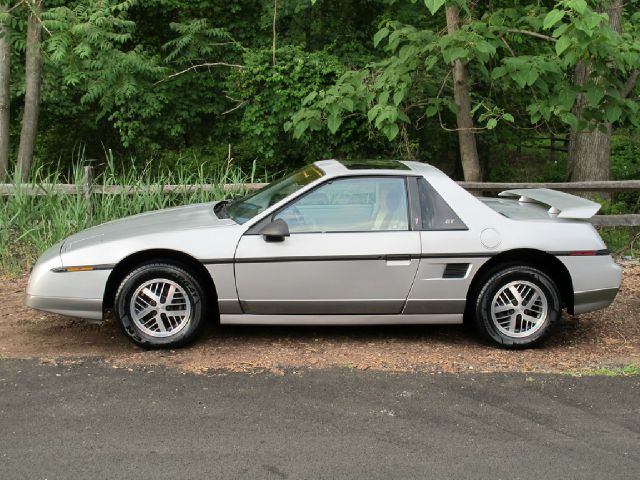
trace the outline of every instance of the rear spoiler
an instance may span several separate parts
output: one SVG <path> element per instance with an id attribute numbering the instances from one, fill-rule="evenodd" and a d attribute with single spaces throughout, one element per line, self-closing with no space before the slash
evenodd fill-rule
<path id="1" fill-rule="evenodd" d="M 549 206 L 549 214 L 559 218 L 580 219 L 588 219 L 595 215 L 597 211 L 601 208 L 600 204 L 574 195 L 554 190 L 543 188 L 538 189 L 518 189 L 502 191 L 499 195 L 501 197 L 520 197 L 518 202 L 527 203 L 539 203 Z"/>

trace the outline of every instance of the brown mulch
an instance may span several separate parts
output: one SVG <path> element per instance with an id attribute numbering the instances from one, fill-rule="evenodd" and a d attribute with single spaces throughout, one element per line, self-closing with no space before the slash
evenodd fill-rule
<path id="1" fill-rule="evenodd" d="M 117 368 L 167 366 L 195 372 L 214 370 L 248 371 L 270 371 L 278 375 L 292 369 L 340 367 L 393 371 L 457 372 L 465 371 L 484 372 L 573 372 L 632 364 L 640 365 L 640 263 L 626 261 L 622 288 L 615 302 L 605 310 L 577 317 L 565 316 L 554 336 L 544 347 L 523 351 L 508 351 L 485 345 L 461 326 L 283 327 L 223 326 L 209 329 L 202 340 L 188 348 L 166 351 L 143 351 L 128 341 L 113 321 L 99 325 L 31 310 L 23 306 L 22 302 L 27 279 L 0 278 L 2 289 L 0 308 L 0 358 L 36 358 L 46 362 L 71 363 L 94 359 L 106 362 Z"/>

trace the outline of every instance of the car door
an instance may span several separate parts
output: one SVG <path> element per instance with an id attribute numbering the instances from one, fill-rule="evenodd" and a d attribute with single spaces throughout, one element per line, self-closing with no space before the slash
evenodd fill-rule
<path id="1" fill-rule="evenodd" d="M 235 263 L 236 284 L 240 301 L 245 314 L 397 314 L 401 313 L 418 267 L 421 247 L 419 232 L 411 229 L 406 177 L 400 176 L 365 176 L 340 178 L 327 181 L 279 210 L 261 223 L 282 219 L 288 224 L 290 235 L 281 241 L 270 241 L 258 233 L 258 228 L 251 229 L 241 238 L 236 252 Z"/>

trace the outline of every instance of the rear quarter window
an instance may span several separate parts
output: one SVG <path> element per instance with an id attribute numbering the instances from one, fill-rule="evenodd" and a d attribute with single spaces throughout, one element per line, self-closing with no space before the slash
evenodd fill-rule
<path id="1" fill-rule="evenodd" d="M 422 230 L 442 231 L 443 230 L 468 230 L 467 226 L 462 221 L 453 210 L 432 186 L 423 178 L 418 178 L 418 189 L 421 208 L 422 222 Z"/>

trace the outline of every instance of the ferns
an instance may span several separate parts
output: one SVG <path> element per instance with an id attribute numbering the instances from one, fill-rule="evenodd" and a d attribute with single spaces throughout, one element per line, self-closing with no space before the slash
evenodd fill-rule
<path id="1" fill-rule="evenodd" d="M 165 58 L 165 61 L 183 64 L 188 63 L 193 61 L 200 62 L 219 56 L 221 51 L 220 47 L 231 47 L 242 50 L 242 46 L 235 40 L 225 28 L 210 27 L 208 19 L 204 18 L 190 20 L 182 23 L 175 22 L 170 24 L 170 28 L 178 34 L 178 37 L 168 42 L 162 47 L 169 52 Z"/>

